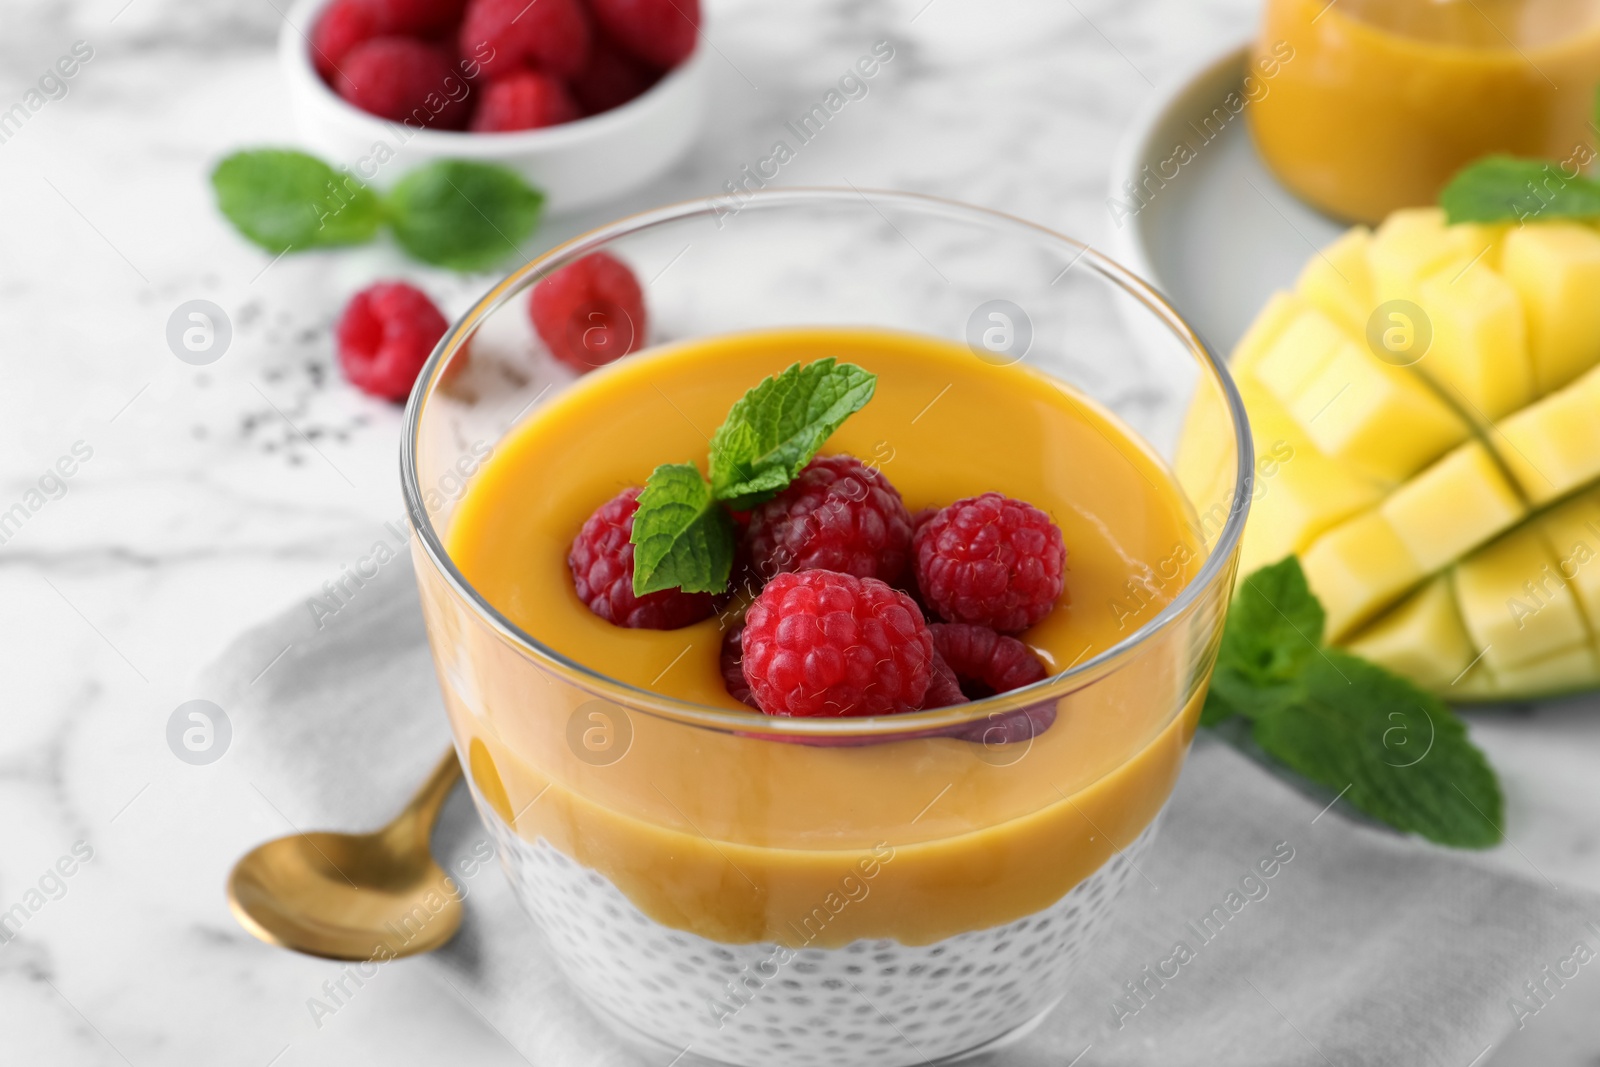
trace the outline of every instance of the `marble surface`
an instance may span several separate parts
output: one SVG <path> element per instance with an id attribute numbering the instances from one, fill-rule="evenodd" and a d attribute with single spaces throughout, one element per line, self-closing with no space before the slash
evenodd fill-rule
<path id="1" fill-rule="evenodd" d="M 0 912 L 23 905 L 22 929 L 0 946 L 0 1060 L 23 1063 L 281 1065 L 357 1062 L 518 1064 L 523 1059 L 471 1007 L 402 963 L 318 1028 L 304 1005 L 338 966 L 260 947 L 228 915 L 220 888 L 235 856 L 258 840 L 291 831 L 281 808 L 223 760 L 197 767 L 176 760 L 165 739 L 172 710 L 194 697 L 196 673 L 244 626 L 303 597 L 366 552 L 400 513 L 396 453 L 399 411 L 343 387 L 332 364 L 328 327 L 346 295 L 376 276 L 408 276 L 457 314 L 492 280 L 421 270 L 387 247 L 272 260 L 237 238 L 211 208 L 208 167 L 232 147 L 293 141 L 273 52 L 279 0 L 3 0 L 0 111 L 19 101 L 78 40 L 94 50 L 57 99 L 48 99 L 0 144 L 0 318 L 9 334 L 0 399 L 0 511 L 22 516 L 0 545 L 0 722 Z M 545 247 L 615 213 L 716 191 L 877 39 L 894 41 L 898 57 L 860 101 L 782 171 L 782 183 L 904 187 L 1002 208 L 1099 243 L 1109 231 L 1103 174 L 1124 122 L 1164 74 L 1249 33 L 1255 14 L 1251 0 L 1009 2 L 852 0 L 801 4 L 710 0 L 709 35 L 718 52 L 712 122 L 691 157 L 650 190 L 592 215 L 549 222 L 533 242 Z M 1509 842 L 1484 860 L 1532 871 L 1554 883 L 1600 890 L 1600 710 L 1590 703 L 1472 715 L 1472 727 L 1506 781 Z M 1483 1063 L 1591 1065 L 1600 1060 L 1600 979 L 1585 976 Z M 177 361 L 165 344 L 166 319 L 179 304 L 200 297 L 224 307 L 235 328 L 223 359 L 203 369 Z"/>

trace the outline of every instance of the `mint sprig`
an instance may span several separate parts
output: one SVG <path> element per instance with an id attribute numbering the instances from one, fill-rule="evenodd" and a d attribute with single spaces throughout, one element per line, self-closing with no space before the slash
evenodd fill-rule
<path id="1" fill-rule="evenodd" d="M 455 160 L 438 160 L 410 171 L 384 198 L 349 174 L 303 152 L 264 148 L 233 153 L 218 164 L 211 177 L 219 209 L 247 239 L 274 254 L 369 242 L 386 222 L 404 251 L 424 262 L 460 271 L 482 270 L 513 254 L 537 226 L 545 199 L 515 172 L 492 164 Z"/>
<path id="2" fill-rule="evenodd" d="M 710 479 L 716 496 L 736 510 L 745 510 L 775 495 L 790 483 L 813 457 L 826 439 L 852 414 L 861 409 L 873 397 L 877 377 L 856 366 L 825 358 L 804 365 L 797 363 L 758 384 L 733 405 L 724 423 L 711 438 Z"/>
<path id="3" fill-rule="evenodd" d="M 633 590 L 636 597 L 673 587 L 689 592 L 721 592 L 726 588 L 731 570 L 734 542 L 731 516 L 714 500 L 710 486 L 693 463 L 659 465 L 652 473 L 638 499 L 630 540 L 635 545 Z"/>
<path id="4" fill-rule="evenodd" d="M 842 422 L 872 399 L 877 376 L 854 365 L 825 358 L 806 364 L 796 363 L 746 392 L 711 438 L 708 482 L 692 462 L 657 466 L 639 497 L 630 540 L 635 547 L 633 589 L 636 596 L 674 587 L 690 592 L 722 592 L 728 584 L 733 556 L 732 510 L 745 510 L 777 494 L 795 478 Z"/>
<path id="5" fill-rule="evenodd" d="M 1455 847 L 1485 848 L 1500 841 L 1503 801 L 1495 774 L 1480 751 L 1472 745 L 1460 720 L 1436 697 L 1376 665 L 1323 643 L 1323 609 L 1309 589 L 1298 560 L 1293 555 L 1246 578 L 1226 622 L 1202 722 L 1211 726 L 1238 717 L 1248 722 L 1251 738 L 1264 754 L 1308 779 L 1338 792 L 1359 810 L 1399 830 Z"/>
<path id="6" fill-rule="evenodd" d="M 1440 193 L 1439 201 L 1449 223 L 1489 223 L 1560 218 L 1600 218 L 1600 182 L 1578 175 L 1568 175 L 1558 163 L 1493 155 L 1470 164 L 1455 175 Z"/>

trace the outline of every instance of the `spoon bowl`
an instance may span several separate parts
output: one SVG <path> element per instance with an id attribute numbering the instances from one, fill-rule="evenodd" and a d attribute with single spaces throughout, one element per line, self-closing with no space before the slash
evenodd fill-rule
<path id="1" fill-rule="evenodd" d="M 226 884 L 229 904 L 236 918 L 250 933 L 265 942 L 315 956 L 343 960 L 389 959 L 430 951 L 448 942 L 460 925 L 462 909 L 458 886 L 433 859 L 428 842 L 439 810 L 461 773 L 454 750 L 448 752 L 419 792 L 395 820 L 378 831 L 362 834 L 318 832 L 291 835 L 264 843 L 239 859 Z"/>

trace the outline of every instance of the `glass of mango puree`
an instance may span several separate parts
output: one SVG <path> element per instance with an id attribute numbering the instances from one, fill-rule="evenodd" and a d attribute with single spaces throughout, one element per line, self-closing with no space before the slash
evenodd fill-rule
<path id="1" fill-rule="evenodd" d="M 1397 208 L 1431 204 L 1450 177 L 1466 164 L 1492 152 L 1542 158 L 1564 165 L 1569 176 L 1593 158 L 1589 120 L 1600 73 L 1600 1 L 1578 0 L 1267 0 L 1261 31 L 1252 51 L 1252 76 L 1262 82 L 1247 110 L 1258 150 L 1280 180 L 1305 201 L 1343 220 L 1375 223 Z"/>
<path id="2" fill-rule="evenodd" d="M 510 881 L 572 987 L 594 1014 L 660 1063 L 908 1065 L 988 1047 L 1025 1031 L 1062 997 L 1068 975 L 1149 845 L 1196 726 L 1232 584 L 1254 464 L 1239 398 L 1223 366 L 1151 288 L 1083 244 L 1001 214 L 913 195 L 806 190 L 749 194 L 655 210 L 591 232 L 514 271 L 463 317 L 434 352 L 407 409 L 402 468 L 427 629 L 460 760 Z M 565 555 L 591 511 L 665 462 L 707 464 L 708 439 L 735 400 L 767 374 L 829 356 L 876 373 L 876 396 L 822 447 L 855 455 L 890 479 L 912 511 L 993 490 L 1028 501 L 1052 515 L 1068 545 L 1066 589 L 1048 618 L 1020 636 L 1048 667 L 1044 682 L 962 706 L 876 718 L 783 718 L 759 714 L 727 695 L 717 664 L 729 612 L 675 631 L 621 629 L 591 614 L 573 592 Z M 631 355 L 579 377 L 556 363 L 529 324 L 529 291 L 549 274 L 601 250 L 628 264 L 643 285 L 648 314 Z M 1197 399 L 1213 445 L 1178 482 L 1168 463 L 1183 415 Z M 1126 338 L 1122 316 L 1144 328 L 1138 348 Z"/>

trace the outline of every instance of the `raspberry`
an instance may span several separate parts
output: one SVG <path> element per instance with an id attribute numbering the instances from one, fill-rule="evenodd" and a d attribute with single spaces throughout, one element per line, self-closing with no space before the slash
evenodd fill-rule
<path id="1" fill-rule="evenodd" d="M 357 45 L 383 32 L 383 27 L 373 6 L 368 0 L 334 0 L 323 11 L 312 31 L 310 39 L 310 53 L 313 64 L 319 75 L 332 86 L 339 75 L 339 66 L 349 51 Z"/>
<path id="2" fill-rule="evenodd" d="M 980 697 L 1002 693 L 1039 681 L 1046 676 L 1045 668 L 1029 648 L 1016 638 L 1002 635 L 987 627 L 955 623 L 934 623 L 928 627 L 936 650 L 963 684 L 963 691 L 970 697 Z"/>
<path id="3" fill-rule="evenodd" d="M 490 80 L 507 77 L 528 66 L 562 78 L 571 78 L 583 70 L 589 59 L 591 35 L 588 19 L 577 0 L 470 0 L 457 37 L 461 55 L 477 60 L 483 77 Z"/>
<path id="4" fill-rule="evenodd" d="M 747 611 L 742 639 L 744 675 L 761 710 L 771 715 L 840 717 L 885 715 L 919 709 L 928 688 L 934 652 L 925 624 L 910 597 L 877 580 L 821 570 L 780 574 L 769 582 Z"/>
<path id="5" fill-rule="evenodd" d="M 1066 552 L 1060 531 L 1047 514 L 1025 503 L 992 492 L 958 501 L 943 509 L 917 529 L 912 542 L 917 585 L 928 605 L 946 621 L 985 625 L 1003 633 L 1021 632 L 1047 616 L 1063 590 Z"/>
<path id="6" fill-rule="evenodd" d="M 503 132 L 538 128 L 568 122 L 580 117 L 580 112 L 564 84 L 559 79 L 534 71 L 522 71 L 489 84 L 484 88 L 469 127 L 473 132 Z"/>
<path id="7" fill-rule="evenodd" d="M 841 454 L 815 457 L 779 495 L 753 509 L 744 542 L 749 566 L 763 579 L 784 572 L 817 569 L 832 570 L 893 584 L 899 582 L 908 565 L 912 530 L 910 516 L 897 491 L 881 473 L 851 456 Z"/>
<path id="8" fill-rule="evenodd" d="M 923 710 L 928 710 L 958 705 L 969 702 L 969 698 L 963 693 L 956 674 L 942 656 L 938 653 L 936 645 L 929 685 L 923 701 Z"/>
<path id="9" fill-rule="evenodd" d="M 960 739 L 983 744 L 987 747 L 1031 741 L 1053 725 L 1057 716 L 1054 702 L 1031 705 L 1003 713 L 992 713 L 989 717 L 965 725 L 949 735 Z"/>
<path id="10" fill-rule="evenodd" d="M 335 329 L 339 361 L 347 378 L 365 393 L 395 401 L 405 401 L 421 369 L 449 323 L 425 294 L 406 283 L 387 282 L 374 285 L 356 294 L 347 305 Z"/>
<path id="11" fill-rule="evenodd" d="M 636 597 L 632 591 L 634 547 L 630 540 L 640 487 L 628 488 L 596 510 L 585 522 L 570 548 L 568 560 L 577 595 L 595 615 L 624 627 L 666 630 L 677 629 L 709 617 L 713 611 L 712 594 L 668 589 Z"/>
<path id="12" fill-rule="evenodd" d="M 572 92 L 587 114 L 596 114 L 622 105 L 641 95 L 658 81 L 657 74 L 625 53 L 603 35 L 596 35 L 587 66 L 571 80 Z"/>
<path id="13" fill-rule="evenodd" d="M 378 13 L 386 32 L 428 38 L 435 37 L 452 30 L 462 18 L 465 0 L 366 0 Z"/>
<path id="14" fill-rule="evenodd" d="M 591 0 L 591 5 L 600 26 L 634 57 L 663 70 L 673 68 L 693 51 L 700 21 L 699 0 Z"/>
<path id="15" fill-rule="evenodd" d="M 375 37 L 354 46 L 341 59 L 335 87 L 340 96 L 360 109 L 388 120 L 447 129 L 461 129 L 467 120 L 466 83 L 436 46 L 404 37 Z"/>
<path id="16" fill-rule="evenodd" d="M 724 635 L 720 656 L 720 670 L 727 691 L 735 699 L 759 710 L 751 693 L 751 688 L 743 673 L 743 661 L 742 634 L 745 627 L 741 624 L 732 628 Z"/>
<path id="17" fill-rule="evenodd" d="M 540 280 L 533 288 L 529 305 L 533 326 L 554 357 L 581 372 L 609 363 L 642 346 L 647 332 L 647 318 L 642 292 L 632 272 L 623 263 L 606 253 L 594 253 Z"/>

